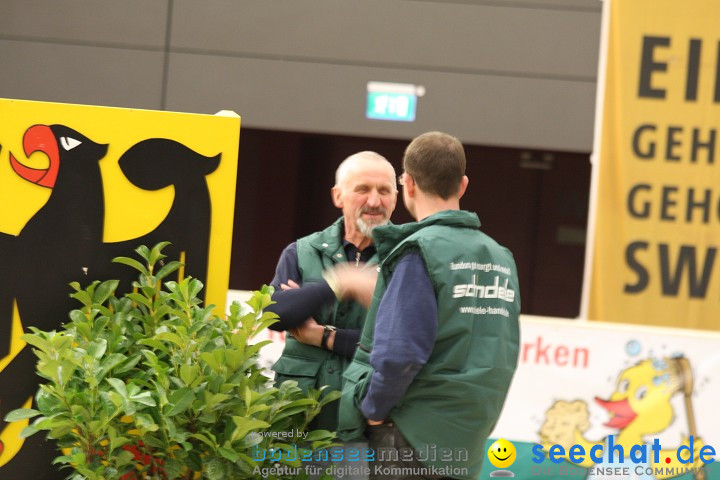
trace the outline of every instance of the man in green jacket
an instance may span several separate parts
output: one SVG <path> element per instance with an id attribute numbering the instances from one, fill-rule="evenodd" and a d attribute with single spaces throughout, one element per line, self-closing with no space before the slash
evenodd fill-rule
<path id="1" fill-rule="evenodd" d="M 373 231 L 380 261 L 380 271 L 356 355 L 345 373 L 346 381 L 341 399 L 339 433 L 345 440 L 365 434 L 377 458 L 371 465 L 371 479 L 477 479 L 486 453 L 483 447 L 500 414 L 518 359 L 520 298 L 516 267 L 511 252 L 479 230 L 480 223 L 476 214 L 459 209 L 459 202 L 467 187 L 464 149 L 457 139 L 441 132 L 429 132 L 414 139 L 405 151 L 401 181 L 405 206 L 418 222 L 378 227 Z M 343 270 L 333 270 L 328 278 L 337 295 L 343 298 L 361 298 L 363 288 Z"/>
<path id="2" fill-rule="evenodd" d="M 325 229 L 291 243 L 282 253 L 271 285 L 277 288 L 272 298 L 277 303 L 267 309 L 278 313 L 280 321 L 269 328 L 289 331 L 283 353 L 273 367 L 276 374 L 276 385 L 287 379 L 296 380 L 301 388 L 319 388 L 328 384 L 332 390 L 341 390 L 342 375 L 354 353 L 366 315 L 366 308 L 353 300 L 339 301 L 323 278 L 323 271 L 335 264 L 349 264 L 348 276 L 356 275 L 355 283 L 367 282 L 370 291 L 377 275 L 361 275 L 366 266 L 377 262 L 377 256 L 371 233 L 374 228 L 388 223 L 396 204 L 397 190 L 395 171 L 385 158 L 374 152 L 365 151 L 350 156 L 341 163 L 336 172 L 336 182 L 331 191 L 333 204 L 342 211 L 342 217 Z M 316 429 L 337 430 L 338 401 L 327 405 L 310 426 Z"/>

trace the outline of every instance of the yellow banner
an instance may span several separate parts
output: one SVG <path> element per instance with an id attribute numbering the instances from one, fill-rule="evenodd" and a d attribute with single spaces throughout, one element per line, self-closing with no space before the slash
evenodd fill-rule
<path id="1" fill-rule="evenodd" d="M 28 407 L 40 379 L 35 374 L 35 358 L 19 337 L 23 327 L 34 326 L 46 331 L 57 329 L 79 303 L 69 298 L 71 280 L 85 286 L 93 280 L 119 278 L 128 267 L 110 263 L 115 256 L 139 257 L 132 251 L 141 244 L 151 247 L 162 241 L 172 242 L 163 252 L 171 259 L 185 262 L 182 274 L 198 278 L 205 284 L 204 297 L 206 304 L 215 304 L 218 315 L 224 312 L 228 287 L 240 128 L 240 117 L 231 112 L 214 115 L 203 115 L 0 99 L 0 274 L 0 478 L 12 478 L 33 462 L 44 462 L 50 471 L 50 457 L 19 439 L 22 422 L 7 424 L 1 420 L 13 408 Z"/>
<path id="2" fill-rule="evenodd" d="M 720 329 L 720 169 L 720 29 L 720 2 L 716 0 L 694 0 L 688 3 L 669 0 L 614 0 L 610 3 L 605 72 L 601 72 L 600 82 L 604 82 L 604 96 L 597 176 L 597 201 L 587 316 L 596 320 L 709 329 Z"/>

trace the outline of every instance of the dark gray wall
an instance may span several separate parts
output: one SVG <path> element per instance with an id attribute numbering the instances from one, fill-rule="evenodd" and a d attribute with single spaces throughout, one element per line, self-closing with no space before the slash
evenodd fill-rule
<path id="1" fill-rule="evenodd" d="M 427 130 L 446 130 L 470 144 L 590 152 L 592 143 L 601 4 L 600 0 L 353 0 L 122 0 L 1 0 L 0 5 L 0 97 L 206 113 L 227 109 L 240 113 L 244 127 L 405 139 Z M 417 122 L 409 124 L 367 120 L 364 116 L 367 81 L 390 81 L 423 85 L 428 92 L 419 100 Z"/>

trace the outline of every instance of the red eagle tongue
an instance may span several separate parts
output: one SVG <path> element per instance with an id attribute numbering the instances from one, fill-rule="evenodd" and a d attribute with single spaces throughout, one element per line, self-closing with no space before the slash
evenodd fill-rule
<path id="1" fill-rule="evenodd" d="M 42 169 L 37 169 L 26 166 L 22 164 L 10 153 L 10 162 L 13 169 L 19 176 L 33 183 L 46 187 L 52 188 L 56 182 L 59 165 L 59 152 L 57 142 L 50 128 L 44 125 L 34 125 L 27 130 L 23 137 L 23 144 L 25 155 L 28 157 L 33 153 L 40 151 L 46 154 L 49 159 L 49 164 L 48 168 Z"/>
<path id="2" fill-rule="evenodd" d="M 595 397 L 595 401 L 614 415 L 610 419 L 605 425 L 612 428 L 623 429 L 636 418 L 637 414 L 632 409 L 627 399 L 616 401 L 608 401 Z"/>

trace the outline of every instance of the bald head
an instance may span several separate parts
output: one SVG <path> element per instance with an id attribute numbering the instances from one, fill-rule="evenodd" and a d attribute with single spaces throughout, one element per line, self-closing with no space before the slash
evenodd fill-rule
<path id="1" fill-rule="evenodd" d="M 384 157 L 373 151 L 362 151 L 346 158 L 337 168 L 335 176 L 335 186 L 343 190 L 347 183 L 348 179 L 353 173 L 368 167 L 383 169 L 387 171 L 392 177 L 393 190 L 397 190 L 395 171 L 390 162 Z"/>

